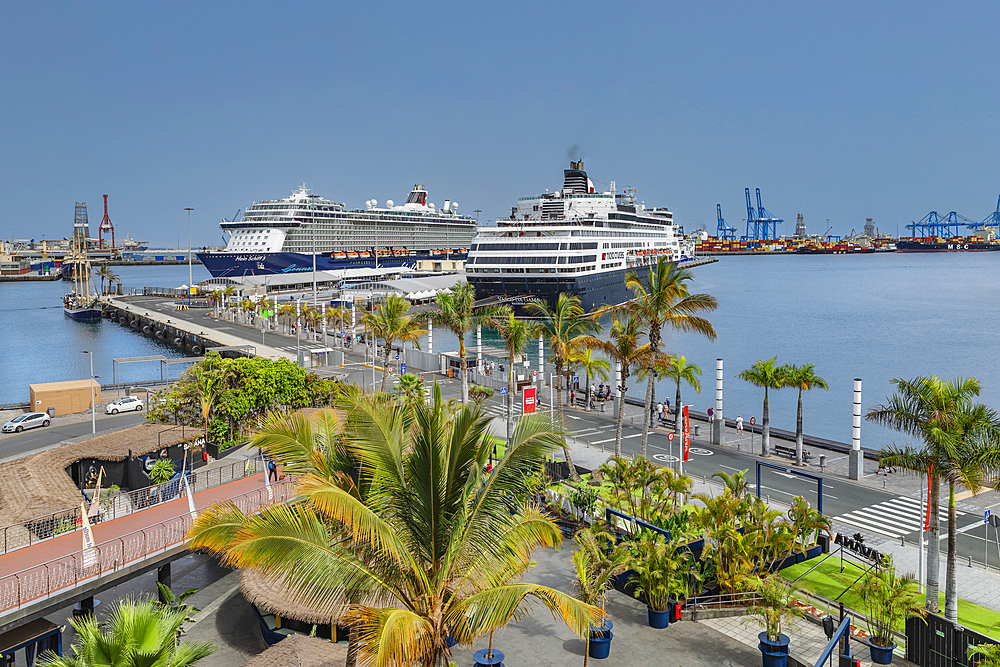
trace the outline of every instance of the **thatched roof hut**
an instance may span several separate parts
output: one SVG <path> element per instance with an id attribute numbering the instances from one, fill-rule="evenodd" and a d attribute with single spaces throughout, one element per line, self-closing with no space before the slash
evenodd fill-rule
<path id="1" fill-rule="evenodd" d="M 90 438 L 0 464 L 0 524 L 15 524 L 42 516 L 79 508 L 82 497 L 78 488 L 66 471 L 67 467 L 82 459 L 97 459 L 110 462 L 127 460 L 130 451 L 137 457 L 196 438 L 199 432 L 192 429 L 183 430 L 173 426 L 147 423 Z"/>
<path id="2" fill-rule="evenodd" d="M 282 640 L 256 656 L 246 663 L 245 667 L 342 667 L 346 664 L 347 652 L 347 647 L 330 641 L 300 634 L 293 634 Z"/>
<path id="3" fill-rule="evenodd" d="M 343 610 L 340 605 L 334 605 L 328 608 L 320 609 L 300 602 L 289 587 L 283 583 L 280 578 L 268 576 L 256 570 L 243 569 L 240 576 L 240 589 L 245 599 L 260 609 L 273 614 L 311 624 L 328 625 L 340 617 Z"/>

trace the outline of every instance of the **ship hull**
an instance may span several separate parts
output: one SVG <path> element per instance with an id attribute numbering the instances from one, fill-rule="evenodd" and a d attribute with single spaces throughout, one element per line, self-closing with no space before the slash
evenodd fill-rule
<path id="1" fill-rule="evenodd" d="M 196 255 L 213 277 L 236 277 L 252 275 L 266 275 L 311 272 L 313 268 L 313 256 L 308 254 L 292 253 L 247 253 L 211 252 Z M 466 254 L 431 255 L 427 252 L 409 255 L 379 255 L 377 261 L 378 268 L 414 267 L 416 261 L 422 260 L 445 261 L 465 261 Z M 370 255 L 354 258 L 346 258 L 342 259 L 322 254 L 316 254 L 316 271 L 331 271 L 364 268 L 376 268 L 376 259 Z"/>
<path id="2" fill-rule="evenodd" d="M 102 312 L 100 308 L 70 308 L 64 307 L 64 312 L 65 316 L 78 321 L 84 321 L 91 322 L 101 320 Z"/>
<path id="3" fill-rule="evenodd" d="M 897 252 L 983 252 L 996 251 L 1000 250 L 1000 243 L 992 242 L 972 242 L 968 243 L 952 242 L 938 242 L 902 241 L 896 243 Z"/>

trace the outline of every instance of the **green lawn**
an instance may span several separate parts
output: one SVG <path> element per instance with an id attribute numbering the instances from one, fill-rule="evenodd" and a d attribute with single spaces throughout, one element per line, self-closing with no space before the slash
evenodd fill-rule
<path id="1" fill-rule="evenodd" d="M 797 582 L 797 586 L 835 601 L 864 571 L 852 562 L 844 560 L 844 573 L 840 573 L 841 559 L 837 556 L 829 556 L 821 565 Z M 958 620 L 961 625 L 994 638 L 1000 640 L 1000 613 L 961 599 L 958 601 Z M 786 568 L 780 572 L 787 579 L 794 580 L 821 561 L 823 556 Z M 848 607 L 862 611 L 857 595 L 854 591 L 849 591 L 839 598 Z M 944 595 L 942 591 L 939 596 L 942 609 L 944 604 Z"/>

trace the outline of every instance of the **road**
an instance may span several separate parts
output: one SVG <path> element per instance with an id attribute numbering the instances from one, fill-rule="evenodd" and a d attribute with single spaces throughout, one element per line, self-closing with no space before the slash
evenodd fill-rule
<path id="1" fill-rule="evenodd" d="M 0 438 L 0 459 L 15 458 L 34 451 L 54 446 L 65 440 L 86 435 L 92 433 L 92 422 L 88 421 L 59 424 L 53 424 L 48 427 L 41 427 Z M 96 419 L 96 432 L 134 425 L 145 422 L 145 412 L 134 412 L 115 415 L 98 415 Z"/>

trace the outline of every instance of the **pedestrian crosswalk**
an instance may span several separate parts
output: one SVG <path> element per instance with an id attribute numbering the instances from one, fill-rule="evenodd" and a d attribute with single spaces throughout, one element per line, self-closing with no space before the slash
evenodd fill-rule
<path id="1" fill-rule="evenodd" d="M 894 538 L 898 538 L 920 529 L 927 509 L 921 510 L 921 501 L 905 497 L 897 497 L 834 517 L 835 522 L 839 521 L 861 529 Z M 939 518 L 943 531 L 947 521 L 947 508 L 943 503 L 939 510 Z M 966 513 L 959 511 L 956 517 L 962 517 Z"/>

